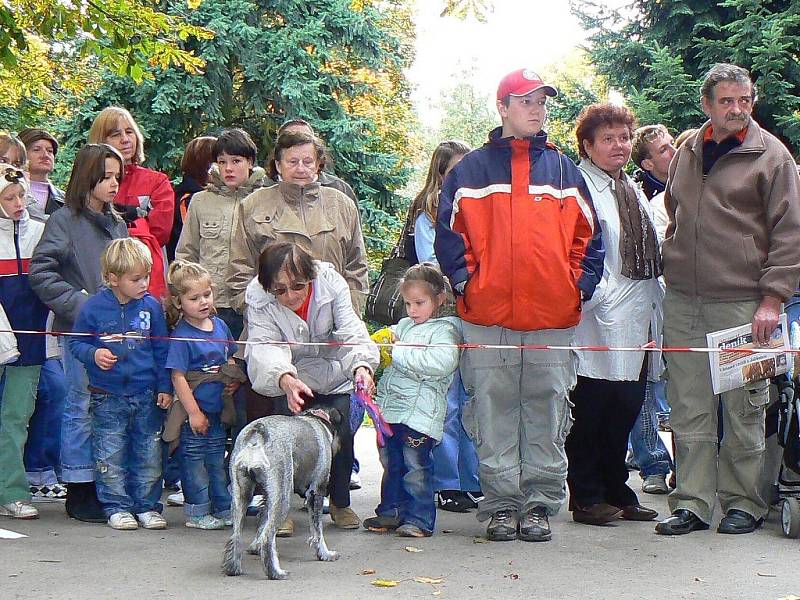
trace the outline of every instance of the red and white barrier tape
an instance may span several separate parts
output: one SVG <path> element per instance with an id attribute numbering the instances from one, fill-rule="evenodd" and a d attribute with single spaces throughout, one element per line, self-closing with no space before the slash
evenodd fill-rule
<path id="1" fill-rule="evenodd" d="M 380 347 L 436 348 L 454 348 L 472 350 L 478 349 L 493 350 L 513 350 L 550 351 L 576 350 L 590 352 L 678 352 L 751 354 L 758 353 L 767 354 L 800 353 L 800 349 L 767 347 L 761 348 L 720 348 L 698 347 L 657 347 L 653 341 L 643 346 L 621 347 L 578 345 L 508 344 L 429 344 L 400 342 L 388 343 L 369 342 Z M 57 337 L 97 337 L 107 343 L 121 342 L 125 340 L 136 340 L 149 339 L 154 340 L 195 342 L 199 341 L 227 343 L 228 339 L 145 336 L 130 333 L 101 335 L 90 333 L 73 332 L 69 333 L 32 330 L 15 330 L 0 330 L 0 333 L 7 333 L 27 335 L 51 335 Z M 314 342 L 280 341 L 252 341 L 248 340 L 235 342 L 242 345 L 265 345 L 327 347 L 351 347 L 367 345 L 367 342 L 344 342 L 336 341 Z"/>

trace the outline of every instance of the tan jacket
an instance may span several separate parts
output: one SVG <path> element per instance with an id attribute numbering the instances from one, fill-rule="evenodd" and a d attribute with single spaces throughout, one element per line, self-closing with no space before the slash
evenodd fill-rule
<path id="1" fill-rule="evenodd" d="M 680 148 L 671 162 L 664 203 L 670 220 L 662 248 L 667 287 L 687 296 L 713 301 L 761 300 L 766 294 L 785 300 L 793 294 L 800 282 L 800 179 L 791 155 L 781 142 L 750 119 L 748 131 L 742 144 L 720 158 L 704 180 L 702 171 L 704 134 L 710 123 L 706 124 Z"/>
<path id="2" fill-rule="evenodd" d="M 235 190 L 227 188 L 220 176 L 215 164 L 210 173 L 209 182 L 205 190 L 194 195 L 190 203 L 176 251 L 175 258 L 200 263 L 210 272 L 214 289 L 215 306 L 227 308 L 231 307 L 231 296 L 227 284 L 227 273 L 230 260 L 232 235 L 236 230 L 239 215 L 238 208 L 245 197 L 268 182 L 265 172 L 261 167 L 255 167 L 251 176 L 244 184 Z"/>
<path id="3" fill-rule="evenodd" d="M 232 296 L 231 306 L 239 312 L 244 312 L 246 287 L 256 274 L 258 257 L 265 246 L 275 242 L 294 242 L 309 251 L 315 259 L 331 263 L 347 282 L 354 307 L 359 315 L 368 292 L 368 267 L 359 214 L 352 200 L 337 190 L 314 183 L 304 187 L 286 182 L 255 191 L 242 202 L 232 243 L 227 283 Z"/>
<path id="4" fill-rule="evenodd" d="M 279 303 L 273 295 L 263 289 L 257 278 L 253 278 L 246 289 L 248 340 L 245 350 L 245 357 L 253 390 L 261 395 L 275 397 L 285 394 L 279 386 L 281 376 L 288 373 L 300 379 L 315 392 L 323 394 L 350 393 L 353 389 L 353 377 L 356 369 L 363 365 L 373 372 L 379 364 L 379 353 L 366 328 L 348 300 L 348 286 L 340 274 L 328 263 L 316 261 L 317 274 L 313 282 L 313 293 L 306 322 L 302 320 L 295 312 Z M 273 344 L 267 342 L 326 342 L 330 341 L 348 343 L 341 346 L 312 346 Z"/>

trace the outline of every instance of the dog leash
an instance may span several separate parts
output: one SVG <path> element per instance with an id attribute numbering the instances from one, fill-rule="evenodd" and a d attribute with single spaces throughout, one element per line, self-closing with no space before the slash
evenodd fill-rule
<path id="1" fill-rule="evenodd" d="M 372 420 L 375 426 L 377 442 L 378 447 L 384 447 L 387 437 L 391 437 L 393 433 L 391 426 L 384 418 L 381 413 L 379 408 L 367 391 L 363 381 L 358 381 L 355 390 L 350 397 L 358 404 L 364 407 Z"/>

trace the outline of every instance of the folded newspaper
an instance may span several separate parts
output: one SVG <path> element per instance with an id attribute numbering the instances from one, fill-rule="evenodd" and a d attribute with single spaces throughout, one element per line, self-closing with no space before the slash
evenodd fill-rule
<path id="1" fill-rule="evenodd" d="M 713 392 L 717 394 L 741 387 L 749 383 L 783 374 L 789 370 L 790 362 L 789 353 L 759 352 L 759 350 L 768 349 L 773 350 L 790 348 L 786 313 L 780 315 L 779 322 L 767 345 L 763 346 L 753 342 L 752 325 L 748 324 L 707 334 L 707 343 L 709 348 L 719 348 L 722 352 L 710 352 L 709 357 Z M 757 350 L 752 353 L 738 352 L 725 350 L 743 350 L 745 349 Z"/>

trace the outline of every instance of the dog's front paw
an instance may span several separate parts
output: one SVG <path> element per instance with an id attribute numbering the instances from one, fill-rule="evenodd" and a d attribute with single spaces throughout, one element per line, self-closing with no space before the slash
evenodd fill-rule
<path id="1" fill-rule="evenodd" d="M 321 561 L 331 562 L 335 561 L 339 559 L 340 555 L 337 551 L 330 550 L 326 551 L 318 551 L 317 557 Z"/>
<path id="2" fill-rule="evenodd" d="M 269 569 L 267 574 L 269 579 L 274 580 L 283 580 L 289 578 L 289 572 L 279 568 L 273 568 Z"/>
<path id="3" fill-rule="evenodd" d="M 260 553 L 260 545 L 255 541 L 253 541 L 249 546 L 247 550 L 248 554 L 253 555 L 259 555 Z"/>

